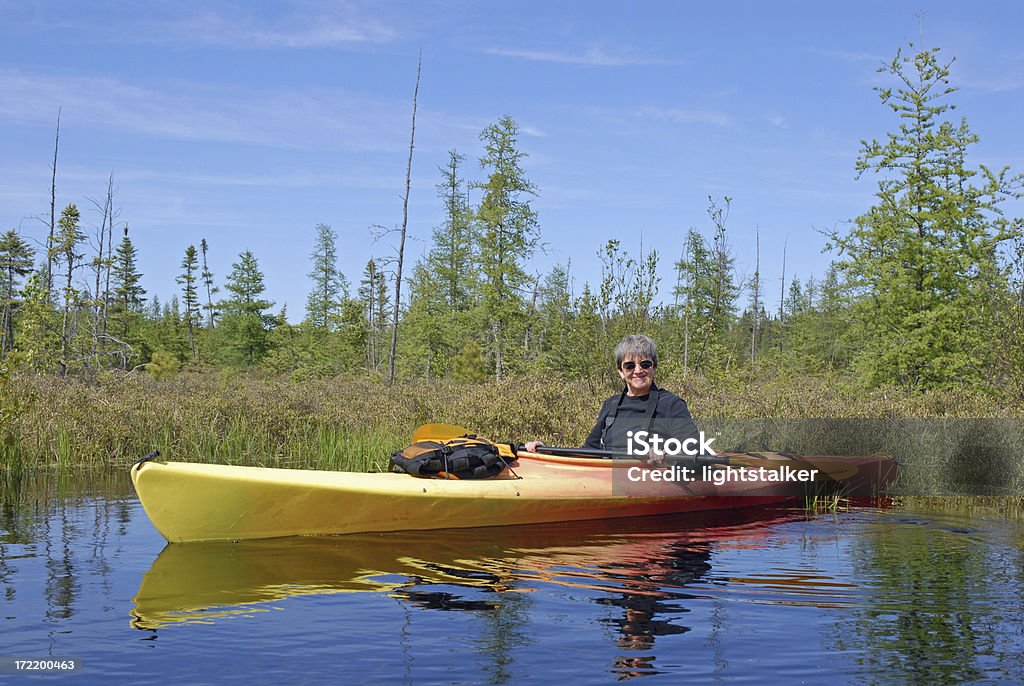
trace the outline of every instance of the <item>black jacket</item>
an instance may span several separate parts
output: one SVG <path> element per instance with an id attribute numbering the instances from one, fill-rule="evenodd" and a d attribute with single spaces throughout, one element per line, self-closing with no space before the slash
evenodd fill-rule
<path id="1" fill-rule="evenodd" d="M 624 391 L 611 397 L 603 404 L 594 427 L 583 444 L 585 448 L 625 450 L 627 443 L 627 431 L 642 428 L 647 414 L 650 394 L 638 397 L 627 396 Z M 653 419 L 659 420 L 657 424 L 661 427 L 667 426 L 663 420 L 689 420 L 670 424 L 672 428 L 671 434 L 681 440 L 699 435 L 685 401 L 678 396 L 652 384 L 652 390 L 658 390 L 657 403 L 653 412 Z"/>

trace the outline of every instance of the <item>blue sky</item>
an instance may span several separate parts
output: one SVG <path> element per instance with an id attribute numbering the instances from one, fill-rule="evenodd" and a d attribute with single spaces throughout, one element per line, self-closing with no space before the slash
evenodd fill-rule
<path id="1" fill-rule="evenodd" d="M 89 199 L 100 200 L 113 173 L 120 222 L 127 222 L 140 253 L 145 288 L 165 301 L 177 290 L 174 279 L 186 245 L 209 241 L 211 267 L 221 284 L 241 250 L 253 249 L 265 273 L 269 297 L 296 322 L 304 312 L 315 224 L 331 224 L 342 238 L 340 266 L 355 287 L 368 258 L 392 253 L 394 240 L 373 240 L 372 225 L 400 226 L 417 55 L 423 53 L 409 222 L 409 256 L 419 258 L 443 212 L 435 188 L 451 147 L 466 155 L 465 177 L 479 180 L 480 131 L 506 113 L 518 120 L 526 174 L 540 189 L 534 201 L 545 249 L 530 266 L 536 274 L 571 260 L 576 292 L 599 279 L 598 248 L 614 237 L 631 251 L 657 249 L 661 256 L 661 298 L 671 300 L 674 263 L 691 226 L 711 236 L 707 196 L 733 198 L 728 227 L 740 277 L 754 272 L 754 234 L 759 231 L 761 274 L 771 308 L 777 307 L 785 243 L 787 279 L 822 274 L 830 260 L 820 230 L 841 226 L 871 205 L 874 179 L 855 179 L 854 163 L 862 139 L 881 138 L 897 125 L 872 88 L 885 82 L 875 69 L 909 41 L 940 47 L 953 66 L 958 111 L 981 137 L 970 161 L 1024 171 L 1024 145 L 1018 113 L 1024 109 L 1024 50 L 1019 41 L 1024 3 L 780 2 L 286 2 L 31 2 L 0 0 L 0 230 L 16 229 L 37 242 L 45 237 L 55 119 L 62 108 L 57 207 L 76 202 L 91 233 L 100 216 Z"/>

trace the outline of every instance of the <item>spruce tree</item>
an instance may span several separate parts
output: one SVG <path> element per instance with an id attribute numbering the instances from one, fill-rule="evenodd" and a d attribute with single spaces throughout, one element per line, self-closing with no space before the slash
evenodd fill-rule
<path id="1" fill-rule="evenodd" d="M 14 315 L 20 307 L 19 288 L 20 280 L 32 271 L 34 252 L 31 246 L 14 231 L 10 230 L 0 237 L 0 361 L 15 347 Z"/>
<path id="2" fill-rule="evenodd" d="M 453 353 L 449 348 L 451 328 L 451 320 L 445 287 L 426 263 L 420 262 L 414 267 L 410 283 L 410 296 L 409 305 L 401 324 L 403 330 L 399 350 L 404 372 L 425 378 L 429 380 L 443 376 L 446 372 Z"/>
<path id="3" fill-rule="evenodd" d="M 676 262 L 677 283 L 674 291 L 677 317 L 679 322 L 675 335 L 670 341 L 670 347 L 681 353 L 684 379 L 690 368 L 700 367 L 703 360 L 696 352 L 700 347 L 700 343 L 712 334 L 716 284 L 714 263 L 711 250 L 702 235 L 696 229 L 689 229 L 680 260 Z"/>
<path id="4" fill-rule="evenodd" d="M 263 299 L 265 288 L 264 277 L 255 256 L 249 249 L 240 254 L 239 261 L 233 264 L 225 286 L 230 296 L 219 303 L 222 317 L 219 329 L 222 345 L 221 354 L 228 362 L 249 366 L 257 364 L 269 350 L 270 342 L 269 334 L 275 318 L 266 312 L 273 306 L 273 302 Z"/>
<path id="5" fill-rule="evenodd" d="M 125 227 L 123 236 L 116 250 L 112 267 L 112 286 L 113 298 L 110 315 L 112 328 L 123 341 L 128 342 L 138 339 L 138 334 L 135 330 L 143 318 L 143 310 L 146 291 L 140 284 L 142 276 L 137 267 L 137 250 L 130 239 L 127 226 Z"/>
<path id="6" fill-rule="evenodd" d="M 313 287 L 308 295 L 306 307 L 306 322 L 314 328 L 325 331 L 336 328 L 340 315 L 340 310 L 343 300 L 348 297 L 348 285 L 337 265 L 337 233 L 328 224 L 318 224 L 316 228 L 317 234 L 314 249 L 310 256 L 314 266 L 308 275 L 313 280 Z"/>
<path id="7" fill-rule="evenodd" d="M 201 313 L 197 285 L 197 273 L 199 269 L 198 252 L 194 245 L 189 245 L 186 250 L 180 266 L 182 270 L 176 281 L 182 288 L 182 304 L 185 310 L 182 314 L 187 334 L 189 346 L 193 360 L 197 358 L 196 334 L 201 318 Z"/>
<path id="8" fill-rule="evenodd" d="M 453 320 L 457 314 L 469 308 L 474 288 L 474 276 L 473 269 L 475 238 L 473 231 L 472 213 L 463 189 L 464 180 L 459 177 L 459 169 L 465 157 L 453 149 L 449 151 L 449 163 L 440 169 L 443 180 L 437 186 L 438 195 L 443 200 L 445 211 L 443 223 L 434 230 L 432 248 L 427 259 L 427 267 L 443 290 L 445 299 Z"/>
<path id="9" fill-rule="evenodd" d="M 1006 290 L 1006 275 L 999 256 L 1000 245 L 1020 235 L 1020 225 L 1005 218 L 998 205 L 1008 197 L 1020 196 L 1021 179 L 1004 169 L 995 172 L 982 165 L 975 169 L 967 165 L 967 150 L 979 140 L 962 117 L 958 122 L 948 116 L 954 107 L 948 100 L 958 89 L 950 85 L 950 62 L 940 62 L 938 48 L 904 56 L 902 50 L 879 71 L 896 82 L 896 86 L 876 88 L 882 103 L 896 115 L 899 126 L 882 140 L 863 141 L 856 167 L 858 175 L 877 174 L 877 204 L 855 219 L 847 233 L 833 232 L 830 243 L 843 258 L 837 263 L 853 302 L 854 325 L 849 341 L 857 347 L 855 362 L 864 380 L 871 385 L 894 383 L 917 389 L 984 382 L 987 359 L 991 354 L 991 308 L 978 307 L 991 293 Z"/>
<path id="10" fill-rule="evenodd" d="M 388 312 L 390 308 L 390 299 L 387 286 L 387 280 L 376 259 L 369 259 L 358 292 L 359 302 L 363 312 L 366 335 L 366 361 L 368 371 L 374 372 L 378 371 L 386 350 L 386 339 L 388 331 Z"/>
<path id="11" fill-rule="evenodd" d="M 489 331 L 488 340 L 496 378 L 501 380 L 509 364 L 506 352 L 513 328 L 523 318 L 522 294 L 530 280 L 524 268 L 539 242 L 537 215 L 529 203 L 529 197 L 537 194 L 536 186 L 527 179 L 521 165 L 527 154 L 517 149 L 519 129 L 515 121 L 506 115 L 483 131 L 479 137 L 485 146 L 485 154 L 480 160 L 480 166 L 487 176 L 486 180 L 472 185 L 484 193 L 475 216 L 480 226 L 479 250 L 483 318 Z"/>
<path id="12" fill-rule="evenodd" d="M 546 367 L 560 373 L 560 365 L 555 356 L 569 344 L 568 336 L 573 322 L 572 299 L 570 291 L 570 280 L 568 268 L 560 265 L 555 265 L 540 286 L 538 294 L 539 302 L 536 315 L 536 332 L 534 338 L 535 356 L 540 357 Z"/>
<path id="13" fill-rule="evenodd" d="M 55 263 L 63 265 L 64 271 L 63 306 L 60 339 L 60 352 L 58 360 L 58 370 L 61 375 L 65 374 L 68 368 L 72 342 L 76 326 L 81 295 L 73 286 L 74 271 L 81 267 L 82 254 L 78 252 L 86 237 L 80 227 L 80 212 L 73 202 L 63 210 L 58 225 L 59 229 L 52 249 Z"/>

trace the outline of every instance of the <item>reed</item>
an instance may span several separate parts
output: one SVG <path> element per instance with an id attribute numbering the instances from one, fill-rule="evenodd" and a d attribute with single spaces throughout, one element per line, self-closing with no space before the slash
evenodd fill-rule
<path id="1" fill-rule="evenodd" d="M 806 495 L 804 501 L 804 509 L 810 514 L 830 514 L 848 510 L 851 505 L 851 501 L 838 494 L 829 494 L 825 495 Z"/>
<path id="2" fill-rule="evenodd" d="M 1013 495 L 1011 496 L 903 496 L 896 498 L 894 503 L 898 508 L 922 511 L 963 514 L 984 517 L 995 517 L 1009 519 L 1024 519 L 1024 496 Z"/>
<path id="3" fill-rule="evenodd" d="M 166 459 L 246 465 L 363 471 L 385 471 L 390 453 L 407 444 L 415 427 L 428 421 L 460 424 L 498 441 L 521 442 L 537 437 L 552 445 L 579 445 L 592 425 L 601 402 L 617 390 L 615 386 L 568 381 L 535 375 L 477 384 L 404 382 L 389 386 L 360 376 L 298 382 L 262 375 L 189 372 L 162 381 L 139 375 L 107 374 L 91 381 L 12 373 L 5 378 L 0 404 L 0 468 L 6 480 L 28 470 L 126 469 L 141 456 L 157 448 Z M 723 381 L 691 375 L 685 379 L 668 374 L 661 382 L 687 399 L 702 428 L 722 435 L 715 447 L 748 450 L 786 450 L 798 453 L 891 454 L 901 459 L 901 495 L 922 496 L 956 491 L 966 483 L 992 495 L 1015 496 L 1024 486 L 1024 426 L 1021 408 L 970 392 L 913 395 L 887 389 L 859 390 L 829 378 L 735 378 Z"/>

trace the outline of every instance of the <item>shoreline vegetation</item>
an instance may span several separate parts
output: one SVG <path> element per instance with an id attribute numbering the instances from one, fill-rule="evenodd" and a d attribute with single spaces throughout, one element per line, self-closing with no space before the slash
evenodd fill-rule
<path id="1" fill-rule="evenodd" d="M 583 383 L 539 374 L 471 384 L 452 382 L 403 382 L 390 385 L 356 376 L 294 382 L 284 377 L 222 371 L 218 373 L 184 373 L 161 381 L 142 375 L 106 374 L 94 380 L 19 374 L 7 378 L 8 392 L 0 397 L 4 421 L 0 433 L 0 465 L 9 470 L 44 468 L 126 468 L 155 448 L 167 459 L 259 466 L 385 471 L 390 453 L 407 445 L 417 425 L 435 422 L 458 424 L 500 442 L 520 443 L 538 437 L 550 445 L 581 445 L 602 402 L 619 388 L 615 385 Z M 1024 418 L 1024 408 L 1005 405 L 983 394 L 951 391 L 917 395 L 895 389 L 853 390 L 814 378 L 719 384 L 693 375 L 686 382 L 669 377 L 661 384 L 685 397 L 699 423 L 717 426 L 725 420 L 749 421 L 1014 420 Z M 734 437 L 725 448 L 759 450 L 784 449 L 788 446 L 743 446 Z M 814 437 L 789 436 L 785 442 L 812 444 Z"/>
<path id="2" fill-rule="evenodd" d="M 296 382 L 285 377 L 254 374 L 194 371 L 159 380 L 144 375 L 111 373 L 92 380 L 14 373 L 0 387 L 0 471 L 4 485 L 49 474 L 58 480 L 128 470 L 135 461 L 155 448 L 167 460 L 291 468 L 356 471 L 385 471 L 390 453 L 407 445 L 417 425 L 433 422 L 457 423 L 498 441 L 519 443 L 537 437 L 552 445 L 580 446 L 602 401 L 617 390 L 615 385 L 585 383 L 538 374 L 472 384 L 409 382 L 388 384 L 358 376 Z M 952 511 L 1019 516 L 1024 508 L 1020 485 L 1024 482 L 1024 410 L 979 393 L 949 391 L 923 394 L 890 389 L 863 390 L 818 378 L 715 381 L 691 375 L 687 381 L 667 375 L 662 384 L 686 398 L 702 426 L 715 432 L 728 450 L 789 450 L 806 454 L 874 452 L 893 454 L 900 460 L 901 488 L 895 503 Z M 835 510 L 841 503 L 829 501 L 824 509 Z"/>

